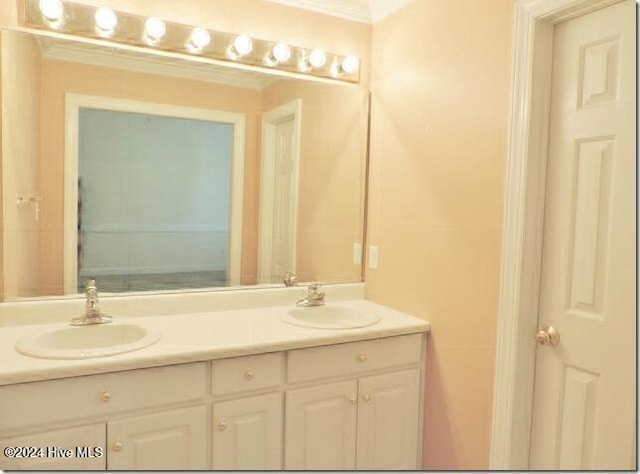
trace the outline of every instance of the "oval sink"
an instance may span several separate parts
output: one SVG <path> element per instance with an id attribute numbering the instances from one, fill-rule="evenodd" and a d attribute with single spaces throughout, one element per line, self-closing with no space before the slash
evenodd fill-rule
<path id="1" fill-rule="evenodd" d="M 281 317 L 287 323 L 299 326 L 324 329 L 349 329 L 360 328 L 370 326 L 379 322 L 381 318 L 377 314 L 365 313 L 356 309 L 340 306 L 323 306 L 299 308 L 293 309 Z"/>
<path id="2" fill-rule="evenodd" d="M 45 330 L 20 340 L 15 347 L 19 353 L 35 358 L 56 359 L 82 359 L 103 357 L 138 350 L 156 343 L 161 338 L 161 334 L 138 325 L 125 323 L 110 323 L 97 325 L 75 327 L 71 326 Z"/>

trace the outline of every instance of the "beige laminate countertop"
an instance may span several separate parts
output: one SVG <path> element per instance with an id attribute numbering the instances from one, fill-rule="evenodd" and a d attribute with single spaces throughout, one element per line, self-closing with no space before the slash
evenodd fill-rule
<path id="1" fill-rule="evenodd" d="M 280 317 L 293 308 L 289 305 L 224 311 L 120 318 L 115 317 L 114 321 L 130 322 L 159 331 L 163 336 L 155 345 L 133 352 L 100 358 L 77 360 L 36 359 L 19 354 L 14 347 L 17 341 L 43 329 L 65 326 L 69 323 L 18 325 L 0 328 L 0 385 L 4 385 L 176 364 L 303 348 L 416 333 L 428 332 L 431 326 L 426 321 L 369 301 L 360 299 L 339 302 L 333 304 L 354 308 L 364 312 L 373 312 L 381 317 L 381 322 L 368 327 L 342 330 L 315 329 L 295 326 L 282 321 Z"/>

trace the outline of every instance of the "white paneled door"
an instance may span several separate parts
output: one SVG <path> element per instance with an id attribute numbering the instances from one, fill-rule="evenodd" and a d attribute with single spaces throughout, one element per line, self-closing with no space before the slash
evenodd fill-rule
<path id="1" fill-rule="evenodd" d="M 3 452 L 0 456 L 0 470 L 26 470 L 30 471 L 41 470 L 47 471 L 62 470 L 68 471 L 75 470 L 87 471 L 94 470 L 104 470 L 106 466 L 105 435 L 107 429 L 104 423 L 95 424 L 64 429 L 54 430 L 9 438 L 0 439 L 0 447 Z M 20 447 L 19 456 L 11 457 L 4 455 L 4 449 Z M 30 450 L 30 446 L 38 449 Z"/>
<path id="2" fill-rule="evenodd" d="M 295 232 L 295 201 L 296 197 L 295 152 L 294 146 L 296 141 L 294 119 L 292 118 L 276 125 L 275 132 L 275 169 L 273 226 L 272 274 L 281 279 L 288 272 L 294 272 Z"/>
<path id="3" fill-rule="evenodd" d="M 208 468 L 206 452 L 207 434 L 207 409 L 203 406 L 198 407 L 184 408 L 110 422 L 107 425 L 107 469 L 112 470 L 202 470 Z"/>
<path id="4" fill-rule="evenodd" d="M 636 172 L 635 149 L 635 3 L 631 0 L 624 1 L 557 25 L 555 30 L 549 152 L 547 176 L 539 318 L 540 328 L 537 353 L 530 465 L 531 469 L 635 469 L 636 396 L 635 245 L 636 231 L 635 182 Z M 549 325 L 560 335 L 556 345 L 549 335 Z"/>
<path id="5" fill-rule="evenodd" d="M 357 469 L 370 471 L 377 470 L 411 470 L 417 468 L 417 461 L 419 406 L 419 387 L 420 375 L 418 369 L 368 377 L 359 380 L 358 424 L 357 441 Z"/>
<path id="6" fill-rule="evenodd" d="M 357 380 L 353 380 L 288 391 L 286 395 L 285 460 L 285 468 L 292 470 L 354 470 L 356 466 L 356 433 L 358 393 L 357 392 Z"/>
<path id="7" fill-rule="evenodd" d="M 282 470 L 282 442 L 283 398 L 282 393 L 268 394 L 234 400 L 213 403 L 213 434 L 212 438 L 213 446 L 213 470 Z"/>

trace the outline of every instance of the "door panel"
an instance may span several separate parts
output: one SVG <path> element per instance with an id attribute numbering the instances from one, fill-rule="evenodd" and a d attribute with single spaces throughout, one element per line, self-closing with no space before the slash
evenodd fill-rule
<path id="1" fill-rule="evenodd" d="M 198 470 L 207 469 L 206 450 L 207 409 L 203 406 L 169 411 L 107 423 L 108 441 L 108 459 L 107 466 L 109 470 Z"/>
<path id="2" fill-rule="evenodd" d="M 552 325 L 561 334 L 558 346 L 537 346 L 530 467 L 534 469 L 635 469 L 635 456 L 632 448 L 635 430 L 636 367 L 635 362 L 635 228 L 636 224 L 635 187 L 635 2 L 627 0 L 558 25 L 555 29 L 549 153 L 547 174 L 539 321 L 542 326 Z"/>
<path id="3" fill-rule="evenodd" d="M 381 470 L 385 469 L 400 470 L 417 469 L 418 426 L 419 408 L 419 370 L 406 371 L 363 378 L 359 380 L 359 392 L 357 446 L 357 469 L 362 470 Z"/>
<path id="4" fill-rule="evenodd" d="M 102 424 L 90 425 L 8 438 L 0 439 L 0 447 L 3 451 L 7 447 L 35 447 L 42 448 L 53 447 L 73 450 L 73 456 L 68 458 L 56 457 L 9 458 L 0 454 L 0 470 L 104 470 L 106 466 L 106 426 Z M 94 455 L 90 457 L 81 457 L 76 448 L 89 447 L 88 453 Z M 92 449 L 98 447 L 102 449 L 100 454 Z"/>
<path id="5" fill-rule="evenodd" d="M 346 381 L 295 390 L 287 392 L 285 440 L 285 468 L 296 470 L 355 470 L 356 445 L 357 381 Z"/>
<path id="6" fill-rule="evenodd" d="M 259 396 L 217 403 L 213 404 L 213 468 L 217 470 L 282 470 L 282 452 L 283 398 L 281 392 Z"/>
<path id="7" fill-rule="evenodd" d="M 296 184 L 295 167 L 295 132 L 294 119 L 293 118 L 277 125 L 275 136 L 276 142 L 275 165 L 274 207 L 273 214 L 273 236 L 272 275 L 281 279 L 286 272 L 295 272 L 294 264 L 295 242 L 295 188 Z"/>

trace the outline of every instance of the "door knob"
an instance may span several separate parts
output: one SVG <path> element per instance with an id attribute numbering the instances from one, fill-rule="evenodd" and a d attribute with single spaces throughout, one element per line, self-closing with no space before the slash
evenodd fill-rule
<path id="1" fill-rule="evenodd" d="M 548 346 L 555 346 L 559 343 L 560 337 L 559 332 L 552 326 L 544 326 L 540 327 L 536 334 L 536 339 L 538 344 Z"/>

